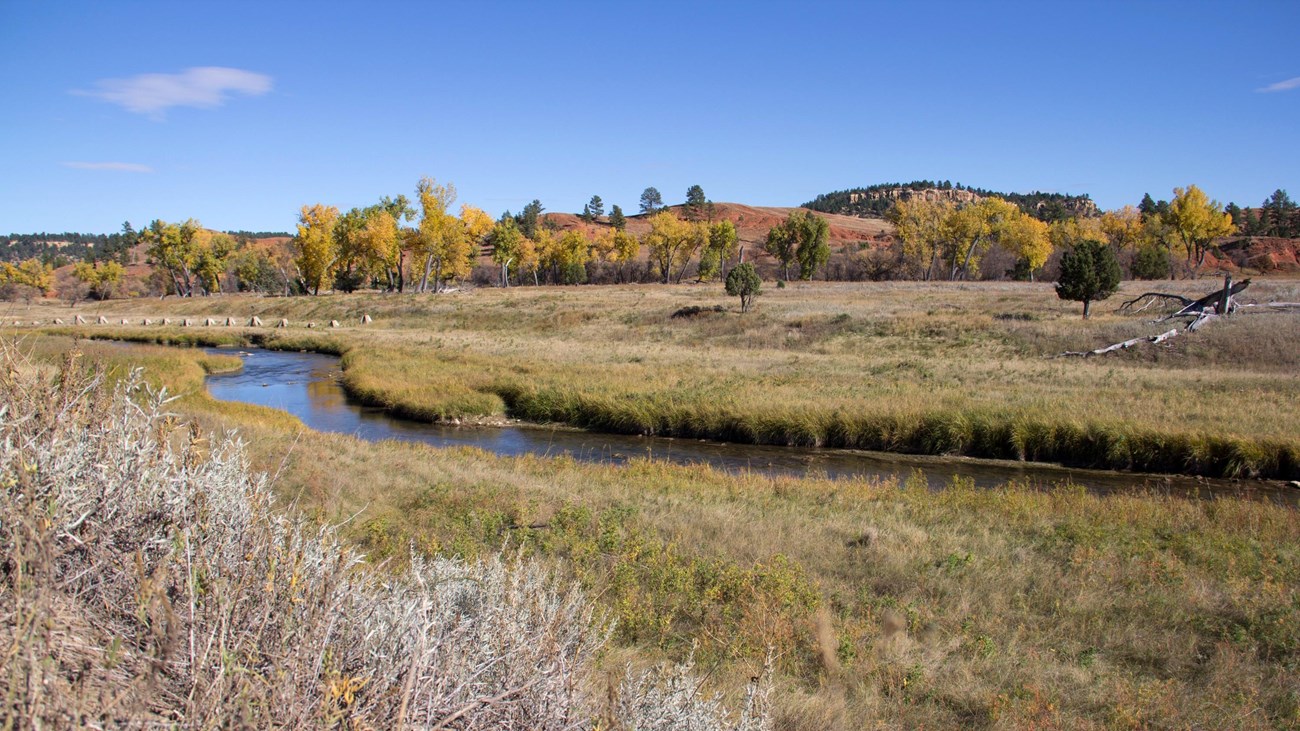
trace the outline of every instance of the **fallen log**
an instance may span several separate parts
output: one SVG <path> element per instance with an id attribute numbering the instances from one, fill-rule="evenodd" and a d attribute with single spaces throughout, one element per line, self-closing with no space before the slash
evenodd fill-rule
<path id="1" fill-rule="evenodd" d="M 1252 311 L 1281 311 L 1300 310 L 1300 302 L 1293 303 L 1289 302 L 1271 302 L 1269 303 L 1255 303 L 1239 305 L 1238 310 L 1248 313 Z"/>
<path id="2" fill-rule="evenodd" d="M 1120 351 L 1142 343 L 1158 344 L 1178 335 L 1179 331 L 1175 328 L 1159 335 L 1135 338 L 1090 351 L 1067 351 L 1052 357 L 1058 358 L 1065 357 L 1091 357 Z"/>
<path id="3" fill-rule="evenodd" d="M 1208 322 L 1219 317 L 1219 315 L 1215 313 L 1207 311 L 1202 311 L 1194 320 L 1186 325 L 1185 332 L 1195 332 Z"/>
<path id="4" fill-rule="evenodd" d="M 1178 311 L 1161 319 L 1166 320 L 1190 315 L 1197 316 L 1209 309 L 1213 308 L 1216 314 L 1227 314 L 1236 306 L 1231 297 L 1245 290 L 1250 284 L 1251 280 L 1247 279 L 1235 284 L 1231 283 L 1230 277 L 1225 277 L 1225 286 L 1220 289 L 1186 305 Z"/>

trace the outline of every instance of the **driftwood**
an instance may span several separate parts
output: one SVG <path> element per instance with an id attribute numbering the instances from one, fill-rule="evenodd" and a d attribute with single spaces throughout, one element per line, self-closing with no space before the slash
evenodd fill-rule
<path id="1" fill-rule="evenodd" d="M 1147 292 L 1121 304 L 1117 311 L 1134 313 L 1143 311 L 1157 302 L 1172 300 L 1182 305 L 1181 309 L 1161 319 L 1165 320 L 1187 316 L 1197 316 L 1207 309 L 1212 308 L 1219 314 L 1224 314 L 1233 308 L 1232 297 L 1245 290 L 1252 283 L 1249 278 L 1232 285 L 1230 277 L 1225 277 L 1225 286 L 1196 300 L 1179 294 L 1159 292 Z M 1134 310 L 1133 306 L 1139 302 L 1150 299 L 1140 308 Z M 1221 308 L 1225 312 L 1218 312 Z"/>
<path id="2" fill-rule="evenodd" d="M 1300 310 L 1300 302 L 1295 303 L 1281 302 L 1272 302 L 1270 303 L 1255 303 L 1239 305 L 1239 311 L 1249 312 L 1270 311 L 1281 311 Z"/>
<path id="3" fill-rule="evenodd" d="M 1142 343 L 1158 344 L 1176 336 L 1180 333 L 1177 329 L 1173 329 L 1159 335 L 1135 338 L 1090 351 L 1066 351 L 1054 357 L 1088 357 L 1102 355 L 1126 349 Z"/>

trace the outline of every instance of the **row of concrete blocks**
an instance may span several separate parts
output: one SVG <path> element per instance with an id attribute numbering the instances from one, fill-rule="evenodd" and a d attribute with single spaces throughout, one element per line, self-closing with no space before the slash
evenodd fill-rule
<path id="1" fill-rule="evenodd" d="M 140 325 L 147 326 L 158 324 L 166 326 L 175 324 L 183 327 L 202 326 L 240 326 L 236 319 L 227 317 L 223 322 L 216 318 L 204 318 L 201 323 L 197 318 L 181 318 L 174 321 L 170 318 L 163 318 L 156 320 L 145 318 L 139 321 Z M 264 323 L 259 317 L 254 316 L 246 323 L 246 327 L 263 327 Z M 286 319 L 282 318 L 273 326 L 279 328 L 289 327 L 291 323 Z M 87 324 L 87 320 L 82 315 L 77 315 L 72 323 L 78 325 Z M 108 318 L 101 315 L 96 320 L 95 324 L 103 325 L 111 324 Z M 367 314 L 362 316 L 360 324 L 364 325 L 373 322 L 371 316 Z M 338 320 L 330 320 L 328 327 L 333 328 L 338 328 L 342 326 Z M 54 318 L 51 324 L 56 325 L 68 324 L 61 318 Z M 134 324 L 126 318 L 121 318 L 120 325 L 129 325 Z M 317 326 L 315 322 L 308 322 L 305 327 L 313 329 Z M 22 326 L 27 323 L 21 321 L 14 321 L 13 326 Z M 37 326 L 42 325 L 42 321 L 32 321 L 30 325 Z"/>

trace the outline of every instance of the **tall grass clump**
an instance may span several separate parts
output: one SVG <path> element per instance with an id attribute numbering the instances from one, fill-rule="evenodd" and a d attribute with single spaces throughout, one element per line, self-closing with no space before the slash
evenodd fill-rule
<path id="1" fill-rule="evenodd" d="M 657 685 L 630 681 L 609 698 L 593 691 L 595 658 L 610 633 L 580 590 L 559 586 L 542 563 L 496 557 L 481 561 L 414 556 L 401 574 L 368 565 L 328 527 L 320 527 L 273 503 L 265 476 L 249 475 L 242 445 L 229 439 L 212 442 L 198 428 L 177 428 L 162 393 L 144 387 L 138 370 L 110 389 L 103 369 L 83 368 L 72 355 L 59 368 L 27 361 L 6 347 L 0 366 L 0 537 L 0 642 L 7 654 L 0 676 L 0 727 L 165 727 L 570 728 L 588 726 L 613 709 L 632 709 L 617 721 L 629 728 L 659 728 L 653 710 Z M 678 708 L 675 727 L 733 728 L 720 706 Z M 765 728 L 761 709 L 743 715 L 740 728 Z"/>

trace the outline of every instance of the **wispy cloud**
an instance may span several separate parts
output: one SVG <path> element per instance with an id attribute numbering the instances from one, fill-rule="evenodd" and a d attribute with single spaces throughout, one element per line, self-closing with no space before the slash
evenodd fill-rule
<path id="1" fill-rule="evenodd" d="M 122 162 L 96 162 L 71 161 L 60 163 L 64 167 L 85 170 L 108 171 L 139 173 L 153 173 L 154 169 L 148 165 Z"/>
<path id="2" fill-rule="evenodd" d="M 1300 88 L 1300 77 L 1295 77 L 1257 89 L 1256 92 L 1264 93 L 1279 92 L 1292 90 Z"/>
<path id="3" fill-rule="evenodd" d="M 176 107 L 212 108 L 222 106 L 233 93 L 256 96 L 268 93 L 272 87 L 272 78 L 266 75 L 240 69 L 221 67 L 193 67 L 176 74 L 146 74 L 120 79 L 106 79 L 96 82 L 96 90 L 73 92 L 101 99 L 136 113 L 145 114 L 160 120 L 168 108 Z"/>

